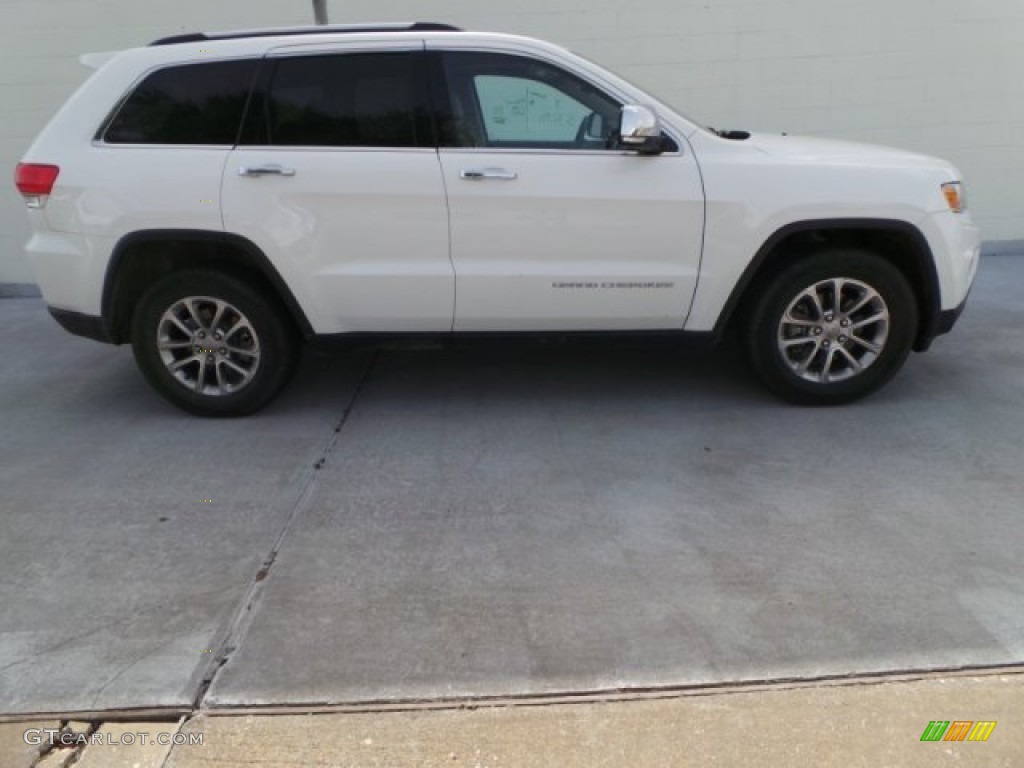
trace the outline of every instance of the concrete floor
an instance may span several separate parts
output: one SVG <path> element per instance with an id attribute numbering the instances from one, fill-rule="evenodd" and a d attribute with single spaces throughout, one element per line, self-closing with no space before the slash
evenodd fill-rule
<path id="1" fill-rule="evenodd" d="M 352 353 L 334 358 L 311 357 L 285 397 L 264 413 L 241 421 L 200 421 L 170 409 L 145 387 L 127 351 L 72 338 L 51 323 L 38 299 L 0 301 L 0 512 L 0 714 L 159 706 L 187 708 L 202 694 L 205 708 L 554 693 L 1005 664 L 1024 661 L 1024 567 L 1021 563 L 1024 433 L 1023 257 L 987 257 L 962 323 L 873 398 L 846 408 L 808 410 L 783 405 L 758 389 L 728 352 L 682 352 L 670 344 L 526 344 Z M 201 680 L 218 667 L 207 693 Z"/>

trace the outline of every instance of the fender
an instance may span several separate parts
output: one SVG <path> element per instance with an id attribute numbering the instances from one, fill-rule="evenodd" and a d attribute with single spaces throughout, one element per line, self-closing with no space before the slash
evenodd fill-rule
<path id="1" fill-rule="evenodd" d="M 842 231 L 854 236 L 869 238 L 880 235 L 893 234 L 904 236 L 914 245 L 913 249 L 901 251 L 905 266 L 910 267 L 915 275 L 923 278 L 923 283 L 912 280 L 912 286 L 919 299 L 920 322 L 914 349 L 922 352 L 937 334 L 942 332 L 940 328 L 941 309 L 939 283 L 931 249 L 924 235 L 916 226 L 904 220 L 847 218 L 798 221 L 785 225 L 772 234 L 762 245 L 742 273 L 723 307 L 712 333 L 716 339 L 721 338 L 735 314 L 744 295 L 769 258 L 785 240 L 798 236 Z"/>
<path id="2" fill-rule="evenodd" d="M 294 295 L 277 270 L 258 246 L 248 239 L 236 234 L 217 231 L 184 229 L 155 229 L 135 231 L 124 236 L 114 246 L 105 276 L 101 306 L 103 322 L 110 330 L 112 336 L 117 336 L 114 315 L 119 279 L 131 249 L 143 244 L 182 243 L 208 244 L 230 246 L 230 256 L 207 258 L 196 262 L 195 266 L 217 266 L 221 264 L 240 266 L 258 273 L 266 280 L 279 298 L 305 338 L 311 338 L 314 334 L 312 327 Z"/>

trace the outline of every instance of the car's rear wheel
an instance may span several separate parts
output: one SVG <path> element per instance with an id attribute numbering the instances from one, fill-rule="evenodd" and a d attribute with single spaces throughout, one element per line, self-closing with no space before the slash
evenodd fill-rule
<path id="1" fill-rule="evenodd" d="M 914 294 L 901 270 L 883 258 L 868 251 L 848 249 L 828 251 L 808 256 L 778 274 L 761 293 L 746 316 L 743 336 L 747 356 L 756 374 L 771 389 L 791 402 L 816 405 L 839 404 L 856 400 L 880 388 L 899 370 L 909 353 L 917 331 L 918 313 Z"/>
<path id="2" fill-rule="evenodd" d="M 167 400 L 186 411 L 203 416 L 237 416 L 252 413 L 272 400 L 288 381 L 298 360 L 299 344 L 290 321 L 277 302 L 233 276 L 214 271 L 190 270 L 171 274 L 156 284 L 140 299 L 133 318 L 132 341 L 136 361 L 147 380 Z"/>

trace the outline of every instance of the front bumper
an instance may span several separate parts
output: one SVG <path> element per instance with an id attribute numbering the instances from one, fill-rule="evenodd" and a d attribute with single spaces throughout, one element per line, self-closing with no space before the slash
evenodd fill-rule
<path id="1" fill-rule="evenodd" d="M 936 337 L 950 332 L 963 312 L 968 298 L 966 294 L 963 299 L 955 308 L 942 310 L 938 314 L 933 316 L 933 320 L 929 328 L 924 329 L 919 335 L 913 346 L 913 350 L 917 352 L 927 351 Z"/>
<path id="2" fill-rule="evenodd" d="M 938 284 L 938 292 L 933 308 L 922 317 L 922 323 L 913 349 L 920 352 L 928 349 L 935 337 L 950 332 L 962 313 L 979 266 L 981 246 L 981 233 L 972 222 L 968 213 L 941 212 L 928 216 L 921 224 L 921 229 L 927 240 L 933 256 Z"/>
<path id="3" fill-rule="evenodd" d="M 941 311 L 936 324 L 935 335 L 942 335 L 950 332 L 960 317 L 966 305 L 967 298 L 966 296 L 957 308 Z"/>

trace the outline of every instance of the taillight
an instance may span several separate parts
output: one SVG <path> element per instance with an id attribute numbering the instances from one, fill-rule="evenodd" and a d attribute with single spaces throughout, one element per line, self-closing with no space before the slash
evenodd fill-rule
<path id="1" fill-rule="evenodd" d="M 50 194 L 59 173 L 59 167 L 54 165 L 30 163 L 19 163 L 16 168 L 15 177 L 15 184 L 20 193 L 27 198 L 36 198 Z"/>

